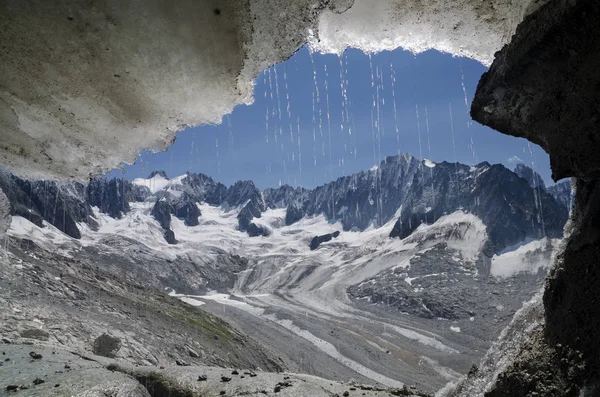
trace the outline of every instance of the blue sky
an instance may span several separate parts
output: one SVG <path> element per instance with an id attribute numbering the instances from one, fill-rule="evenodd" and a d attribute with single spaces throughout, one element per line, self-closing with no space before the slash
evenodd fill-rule
<path id="1" fill-rule="evenodd" d="M 476 61 L 431 51 L 416 55 L 401 49 L 370 55 L 349 48 L 341 57 L 334 55 L 311 54 L 305 47 L 288 59 L 257 76 L 254 104 L 237 106 L 231 114 L 224 117 L 222 124 L 189 128 L 179 133 L 176 142 L 164 153 L 141 152 L 135 165 L 113 171 L 108 175 L 127 178 L 146 177 L 152 170 L 163 169 L 170 176 L 182 175 L 187 171 L 202 172 L 228 185 L 243 179 L 253 180 L 260 188 L 273 187 L 286 183 L 295 186 L 315 187 L 340 176 L 368 169 L 390 155 L 405 152 L 435 161 L 457 161 L 468 164 L 481 162 L 502 163 L 512 169 L 519 161 L 536 168 L 547 184 L 551 184 L 548 156 L 537 146 L 522 139 L 504 135 L 471 121 L 468 111 L 478 80 L 487 69 Z"/>

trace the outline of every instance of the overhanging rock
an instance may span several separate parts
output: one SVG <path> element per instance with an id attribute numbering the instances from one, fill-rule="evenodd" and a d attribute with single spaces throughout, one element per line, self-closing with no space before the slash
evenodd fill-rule
<path id="1" fill-rule="evenodd" d="M 554 180 L 574 176 L 587 180 L 600 178 L 600 105 L 600 30 L 597 25 L 600 14 L 600 3 L 592 0 L 553 1 L 527 18 L 517 30 L 513 40 L 498 55 L 491 67 L 480 80 L 472 106 L 471 114 L 474 119 L 503 133 L 524 138 L 538 144 L 549 153 Z"/>
<path id="2" fill-rule="evenodd" d="M 523 0 L 508 2 L 504 0 L 354 0 L 211 0 L 81 1 L 53 0 L 7 0 L 0 4 L 0 162 L 22 175 L 43 177 L 82 178 L 114 168 L 121 162 L 133 162 L 141 148 L 163 150 L 173 142 L 176 132 L 186 126 L 218 122 L 238 104 L 251 103 L 254 77 L 268 66 L 287 58 L 306 42 L 317 51 L 338 53 L 350 45 L 370 52 L 402 47 L 418 52 L 433 48 L 459 55 L 467 55 L 488 65 L 494 52 L 510 38 L 519 21 L 546 0 Z"/>

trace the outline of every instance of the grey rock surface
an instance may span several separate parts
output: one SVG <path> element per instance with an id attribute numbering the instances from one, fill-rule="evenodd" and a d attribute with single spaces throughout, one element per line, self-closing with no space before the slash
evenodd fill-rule
<path id="1" fill-rule="evenodd" d="M 557 201 L 561 202 L 569 209 L 573 208 L 574 202 L 574 196 L 572 192 L 572 184 L 571 180 L 567 180 L 558 182 L 554 185 L 547 187 L 547 191 L 555 197 Z"/>
<path id="2" fill-rule="evenodd" d="M 114 264 L 116 258 L 82 254 L 77 259 L 44 250 L 27 240 L 13 240 L 5 258 L 0 259 L 0 305 L 5 308 L 0 326 L 0 335 L 17 343 L 44 340 L 51 344 L 90 355 L 94 348 L 94 340 L 104 334 L 120 339 L 120 349 L 114 353 L 116 357 L 137 365 L 169 365 L 180 359 L 190 363 L 240 367 L 250 369 L 281 370 L 283 364 L 272 353 L 265 350 L 251 338 L 233 329 L 225 322 L 206 312 L 159 291 L 160 286 L 149 287 L 153 283 L 146 273 L 132 273 L 124 260 L 121 264 Z M 188 346 L 198 352 L 198 357 L 189 357 Z M 148 265 L 140 260 L 139 265 Z"/>
<path id="3" fill-rule="evenodd" d="M 11 216 L 10 209 L 11 209 L 10 202 L 6 195 L 4 193 L 0 187 L 0 242 L 4 241 L 7 231 L 10 225 L 11 220 Z"/>
<path id="4" fill-rule="evenodd" d="M 11 1 L 2 5 L 0 41 L 6 46 L 0 72 L 3 87 L 0 96 L 1 137 L 0 162 L 30 176 L 83 178 L 115 168 L 122 162 L 133 162 L 141 149 L 163 150 L 174 141 L 176 132 L 184 127 L 218 122 L 238 104 L 251 102 L 253 79 L 266 67 L 286 59 L 308 40 L 312 46 L 325 52 L 340 53 L 345 47 L 356 47 L 371 52 L 397 46 L 418 52 L 433 48 L 474 58 L 488 64 L 494 52 L 507 42 L 519 21 L 545 1 L 526 0 L 508 3 L 503 0 L 493 0 L 482 6 L 479 0 L 459 0 L 437 4 L 389 1 L 373 8 L 366 0 L 307 1 L 257 0 L 252 2 L 202 3 L 186 0 L 173 10 L 167 0 L 155 0 L 145 3 L 143 9 L 117 0 L 102 0 L 91 7 L 65 1 L 50 5 L 42 0 Z M 322 29 L 321 21 L 333 29 Z"/>
<path id="5" fill-rule="evenodd" d="M 539 318 L 521 325 L 521 331 L 537 330 L 520 343 L 510 356 L 498 357 L 505 366 L 490 368 L 485 373 L 495 375 L 478 384 L 468 393 L 463 393 L 460 384 L 453 395 L 511 396 L 517 394 L 525 396 L 598 396 L 600 345 L 596 336 L 600 320 L 598 296 L 600 249 L 598 218 L 598 180 L 600 176 L 598 125 L 600 119 L 598 110 L 600 76 L 597 71 L 600 66 L 600 33 L 596 27 L 600 12 L 600 3 L 593 1 L 555 1 L 550 2 L 520 23 L 512 42 L 498 53 L 492 67 L 481 79 L 472 105 L 471 114 L 474 119 L 503 133 L 526 138 L 540 145 L 549 153 L 554 180 L 574 176 L 576 194 L 570 221 L 567 225 L 563 251 L 559 254 L 549 275 L 543 297 L 543 310 Z"/>
<path id="6" fill-rule="evenodd" d="M 600 55 L 597 50 L 600 40 L 600 32 L 594 28 L 598 9 L 597 1 L 552 1 L 530 16 L 519 27 L 510 44 L 498 53 L 489 71 L 482 76 L 470 110 L 473 119 L 506 134 L 525 138 L 539 145 L 549 153 L 554 180 L 575 176 L 586 179 L 596 179 L 600 177 L 600 167 L 597 160 L 600 149 L 600 142 L 595 131 L 599 129 L 600 109 L 591 105 L 600 102 L 600 94 L 596 88 L 600 82 L 600 77 L 597 72 L 600 67 Z"/>
<path id="7" fill-rule="evenodd" d="M 19 396 L 53 397 L 64 396 L 93 397 L 208 396 L 255 396 L 274 395 L 285 396 L 326 397 L 334 395 L 383 397 L 391 396 L 430 397 L 430 394 L 408 387 L 401 389 L 388 389 L 356 382 L 342 383 L 303 374 L 266 372 L 245 369 L 233 370 L 229 368 L 198 365 L 188 366 L 142 366 L 132 365 L 122 360 L 117 360 L 66 350 L 61 346 L 36 343 L 32 345 L 14 344 L 0 346 L 4 358 L 11 358 L 0 367 L 0 389 L 4 391 L 13 388 Z M 27 352 L 33 349 L 42 354 L 43 358 L 37 361 L 31 361 Z"/>

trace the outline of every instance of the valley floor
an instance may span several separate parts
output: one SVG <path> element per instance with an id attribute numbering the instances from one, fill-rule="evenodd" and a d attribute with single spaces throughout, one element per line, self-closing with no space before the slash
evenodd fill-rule
<path id="1" fill-rule="evenodd" d="M 93 339 L 105 331 L 124 340 L 118 357 L 138 365 L 170 365 L 176 360 L 199 364 L 304 373 L 345 382 L 352 380 L 397 388 L 407 384 L 433 392 L 470 369 L 481 357 L 518 308 L 539 288 L 557 242 L 548 240 L 535 241 L 502 255 L 489 258 L 481 255 L 486 239 L 485 227 L 477 217 L 459 212 L 440 218 L 434 225 L 423 225 L 405 240 L 387 238 L 392 224 L 362 232 L 345 232 L 311 252 L 309 244 L 312 237 L 341 230 L 340 225 L 328 223 L 323 217 L 305 218 L 289 227 L 284 225 L 285 210 L 269 210 L 254 222 L 270 230 L 271 236 L 251 238 L 237 230 L 236 212 L 201 204 L 200 226 L 188 227 L 175 217 L 171 224 L 179 243 L 171 246 L 164 241 L 160 226 L 150 215 L 150 203 L 132 203 L 132 211 L 119 220 L 97 213 L 98 231 L 81 224 L 82 240 L 68 238 L 48 224 L 43 229 L 15 216 L 10 231 L 12 242 L 3 264 L 1 303 L 10 311 L 0 330 L 3 335 L 19 335 L 28 329 L 41 329 L 58 345 L 89 351 Z M 170 292 L 170 297 L 154 291 Z"/>

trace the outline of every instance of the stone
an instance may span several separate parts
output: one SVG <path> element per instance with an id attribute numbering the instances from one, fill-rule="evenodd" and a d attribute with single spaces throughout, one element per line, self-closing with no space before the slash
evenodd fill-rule
<path id="1" fill-rule="evenodd" d="M 104 333 L 100 336 L 94 340 L 93 346 L 93 350 L 94 354 L 101 356 L 112 358 L 116 356 L 121 347 L 121 342 L 119 338 L 115 337 L 109 335 Z"/>
<path id="2" fill-rule="evenodd" d="M 188 346 L 187 347 L 188 353 L 190 357 L 195 358 L 200 358 L 200 356 L 195 350 Z"/>

